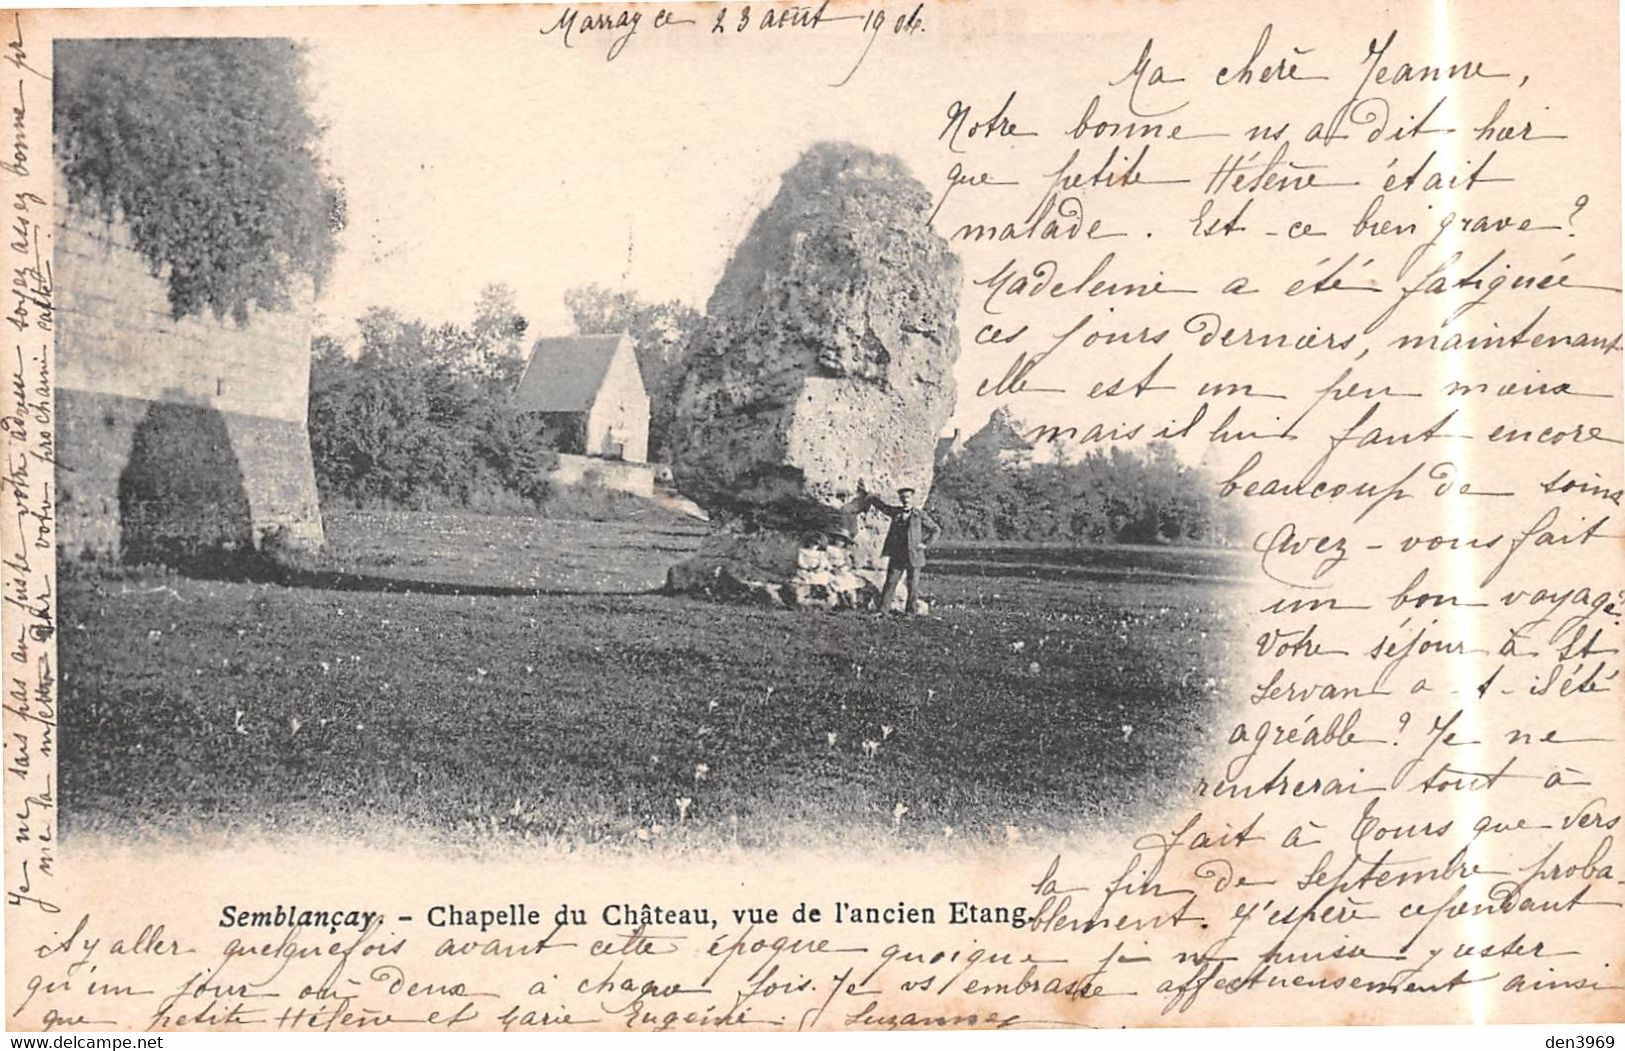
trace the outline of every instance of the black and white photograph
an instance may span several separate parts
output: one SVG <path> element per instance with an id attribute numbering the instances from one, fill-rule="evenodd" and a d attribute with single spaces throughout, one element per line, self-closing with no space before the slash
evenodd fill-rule
<path id="1" fill-rule="evenodd" d="M 1600 1048 L 1620 1021 L 1621 579 L 1621 210 L 1617 4 L 1565 0 L 1538 14 L 1502 0 L 1157 1 L 671 2 L 32 10 L 0 13 L 0 257 L 0 679 L 6 1025 L 71 1047 L 163 1048 L 232 1033 L 858 1032 L 1010 1029 L 1149 1047 L 1180 1026 L 1195 1040 L 1360 1047 L 1362 1026 L 1475 1046 Z"/>
<path id="2" fill-rule="evenodd" d="M 837 115 L 788 142 L 707 157 L 681 140 L 634 145 L 618 135 L 587 149 L 538 146 L 568 127 L 455 144 L 424 135 L 422 111 L 401 105 L 381 127 L 371 100 L 318 98 L 320 63 L 343 61 L 284 39 L 66 40 L 55 51 L 55 128 L 62 193 L 56 267 L 65 835 L 417 835 L 454 844 L 656 851 L 775 845 L 803 838 L 987 841 L 1133 821 L 1193 772 L 1201 729 L 1223 701 L 1240 528 L 1187 450 L 1166 441 L 1087 443 L 1028 424 L 1004 404 L 965 390 L 960 370 L 965 263 L 933 221 L 933 194 L 886 142 L 851 142 Z M 689 100 L 637 93 L 651 120 L 687 119 Z M 621 149 L 634 168 L 618 186 L 600 168 Z M 523 171 L 490 187 L 470 168 Z M 371 90 L 329 76 L 329 92 Z"/>

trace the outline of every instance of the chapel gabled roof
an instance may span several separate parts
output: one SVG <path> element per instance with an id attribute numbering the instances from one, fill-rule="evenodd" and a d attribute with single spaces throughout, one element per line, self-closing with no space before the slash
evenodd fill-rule
<path id="1" fill-rule="evenodd" d="M 629 336 L 622 334 L 580 335 L 541 338 L 534 344 L 529 361 L 515 391 L 515 405 L 521 411 L 546 412 L 589 412 L 603 387 L 615 356 L 623 341 L 630 343 Z"/>

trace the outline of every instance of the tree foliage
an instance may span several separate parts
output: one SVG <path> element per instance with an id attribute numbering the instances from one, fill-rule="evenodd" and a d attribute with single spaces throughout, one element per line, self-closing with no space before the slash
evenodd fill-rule
<path id="1" fill-rule="evenodd" d="M 1181 464 L 1169 444 L 1153 442 L 1142 450 L 1094 449 L 1073 462 L 1025 463 L 1002 456 L 990 443 L 970 444 L 938 466 L 928 505 L 950 535 L 958 538 L 1083 543 L 1137 543 L 1176 542 L 1222 544 L 1236 541 L 1240 527 L 1232 508 L 1220 501 L 1204 471 Z"/>
<path id="2" fill-rule="evenodd" d="M 666 438 L 675 416 L 676 401 L 692 339 L 705 319 L 699 311 L 677 300 L 660 303 L 648 303 L 630 290 L 614 290 L 593 283 L 568 290 L 563 298 L 578 332 L 583 335 L 627 332 L 634 341 L 635 353 L 650 400 L 649 460 L 662 462 L 667 458 Z"/>
<path id="3" fill-rule="evenodd" d="M 507 371 L 522 371 L 526 352 L 525 338 L 529 322 L 519 313 L 515 291 L 508 285 L 500 282 L 486 285 L 481 291 L 470 333 L 479 360 L 472 363 L 476 369 L 488 372 Z"/>
<path id="4" fill-rule="evenodd" d="M 352 359 L 336 341 L 322 336 L 313 342 L 309 423 L 318 484 L 325 501 L 337 497 L 362 505 L 510 507 L 532 505 L 543 496 L 553 461 L 536 418 L 515 412 L 511 396 L 524 361 L 514 350 L 526 327 L 504 285 L 486 288 L 472 325 L 429 324 L 377 307 L 360 319 L 360 348 Z"/>
<path id="5" fill-rule="evenodd" d="M 55 50 L 54 114 L 58 155 L 71 201 L 126 224 L 135 246 L 159 275 L 167 271 L 171 311 L 177 317 L 209 310 L 245 323 L 251 307 L 285 309 L 301 275 L 319 285 L 329 269 L 344 211 L 342 191 L 324 175 L 316 151 L 320 130 L 309 114 L 302 93 L 303 53 L 292 41 L 269 39 L 166 39 L 62 40 Z"/>

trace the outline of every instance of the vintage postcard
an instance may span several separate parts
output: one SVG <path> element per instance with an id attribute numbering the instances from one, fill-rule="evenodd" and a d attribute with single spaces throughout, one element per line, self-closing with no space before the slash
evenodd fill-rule
<path id="1" fill-rule="evenodd" d="M 0 398 L 6 1027 L 56 1033 L 673 1030 L 823 1031 L 1618 1021 L 1625 1014 L 1621 732 L 1622 542 L 1619 9 L 1607 1 L 1513 2 L 730 2 L 8 12 L 3 18 L 4 396 Z"/>

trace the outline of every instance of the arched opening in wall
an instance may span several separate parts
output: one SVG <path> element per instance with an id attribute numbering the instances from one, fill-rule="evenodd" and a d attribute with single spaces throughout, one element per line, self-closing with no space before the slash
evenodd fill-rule
<path id="1" fill-rule="evenodd" d="M 255 554 L 252 519 L 242 471 L 223 416 L 213 407 L 169 401 L 154 401 L 134 431 L 130 456 L 119 480 L 120 550 L 124 563 L 160 563 L 184 570 L 216 570 L 241 563 Z"/>

